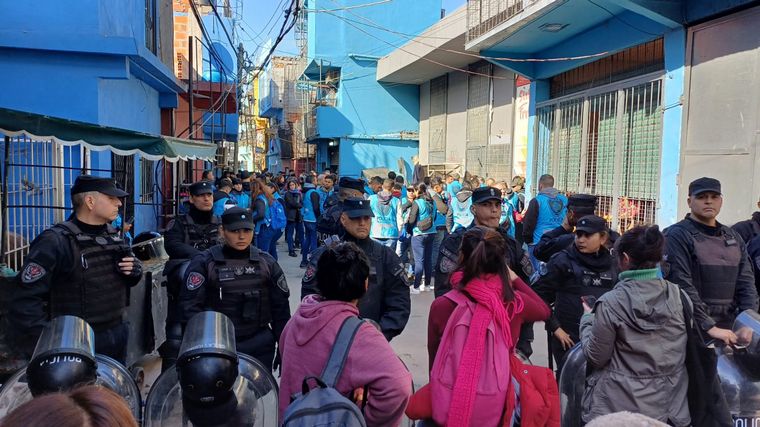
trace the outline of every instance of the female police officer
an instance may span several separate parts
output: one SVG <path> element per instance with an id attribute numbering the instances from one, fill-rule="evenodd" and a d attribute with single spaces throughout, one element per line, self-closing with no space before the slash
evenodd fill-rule
<path id="1" fill-rule="evenodd" d="M 579 329 L 580 319 L 583 312 L 582 297 L 588 296 L 599 297 L 614 287 L 617 280 L 618 269 L 615 261 L 605 246 L 609 230 L 605 220 L 595 215 L 586 215 L 576 223 L 574 244 L 551 257 L 549 261 L 542 269 L 538 280 L 533 286 L 534 291 L 548 304 L 554 304 L 553 315 L 546 321 L 546 328 L 553 335 L 550 341 L 550 349 L 557 363 L 558 378 L 562 367 L 564 355 L 579 339 Z"/>
<path id="2" fill-rule="evenodd" d="M 180 287 L 179 308 L 181 323 L 186 324 L 192 316 L 199 312 L 208 310 L 223 313 L 231 319 L 235 327 L 237 350 L 254 357 L 271 370 L 275 354 L 275 344 L 290 317 L 289 292 L 286 280 L 280 266 L 271 256 L 252 245 L 254 225 L 251 211 L 234 206 L 221 215 L 221 233 L 224 243 L 210 248 L 192 258 L 184 277 L 184 286 Z"/>

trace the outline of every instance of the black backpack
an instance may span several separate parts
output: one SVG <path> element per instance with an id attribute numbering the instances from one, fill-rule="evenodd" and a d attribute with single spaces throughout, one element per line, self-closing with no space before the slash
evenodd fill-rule
<path id="1" fill-rule="evenodd" d="M 284 414 L 282 426 L 287 427 L 327 426 L 336 427 L 367 427 L 360 408 L 334 388 L 341 376 L 351 345 L 356 334 L 364 321 L 356 316 L 351 316 L 344 321 L 340 329 L 325 367 L 320 377 L 308 376 L 302 381 L 302 392 L 294 395 Z M 314 389 L 310 389 L 309 380 L 313 380 L 318 385 Z"/>

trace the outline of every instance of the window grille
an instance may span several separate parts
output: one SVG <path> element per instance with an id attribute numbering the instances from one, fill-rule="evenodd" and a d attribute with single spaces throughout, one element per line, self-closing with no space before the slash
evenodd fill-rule
<path id="1" fill-rule="evenodd" d="M 587 193 L 599 196 L 597 214 L 607 219 L 613 229 L 623 232 L 637 225 L 655 223 L 659 184 L 662 132 L 662 79 L 628 84 L 614 90 L 599 88 L 596 94 L 586 94 L 567 100 L 555 101 L 539 106 L 536 113 L 534 159 L 534 178 L 532 190 L 536 192 L 538 176 L 547 173 L 555 176 L 555 187 L 567 193 Z"/>
<path id="2" fill-rule="evenodd" d="M 429 163 L 434 164 L 446 162 L 446 154 L 447 88 L 447 84 L 448 74 L 432 80 L 430 86 L 430 99 L 429 142 Z"/>
<path id="3" fill-rule="evenodd" d="M 20 270 L 31 243 L 40 233 L 54 224 L 65 220 L 71 213 L 70 189 L 75 180 L 81 173 L 89 171 L 89 154 L 82 146 L 65 146 L 50 140 L 36 140 L 23 136 L 1 139 L 2 145 L 0 153 L 6 152 L 4 144 L 8 144 L 7 199 L 7 210 L 0 213 L 0 220 L 4 221 L 7 232 L 2 250 L 5 263 L 14 270 Z"/>
<path id="4" fill-rule="evenodd" d="M 153 202 L 154 198 L 155 176 L 155 162 L 141 157 L 140 160 L 141 175 L 140 194 L 140 203 L 148 203 Z"/>

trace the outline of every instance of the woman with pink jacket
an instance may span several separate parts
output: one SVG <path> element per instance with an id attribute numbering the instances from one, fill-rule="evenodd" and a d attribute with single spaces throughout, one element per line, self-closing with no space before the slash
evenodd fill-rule
<path id="1" fill-rule="evenodd" d="M 341 243 L 326 250 L 319 259 L 316 279 L 319 295 L 306 296 L 297 311 L 284 328 L 280 340 L 282 362 L 279 401 L 279 411 L 281 420 L 293 394 L 300 392 L 303 379 L 308 376 L 319 376 L 326 364 L 340 327 L 346 318 L 359 315 L 357 304 L 366 291 L 370 267 L 366 255 L 353 243 Z M 337 390 L 358 403 L 360 407 L 365 404 L 361 399 L 367 397 L 363 413 L 368 426 L 388 426 L 399 425 L 412 391 L 412 377 L 380 331 L 373 325 L 365 322 L 359 329 L 350 348 L 343 372 L 336 385 Z M 368 392 L 363 397 L 365 386 Z"/>

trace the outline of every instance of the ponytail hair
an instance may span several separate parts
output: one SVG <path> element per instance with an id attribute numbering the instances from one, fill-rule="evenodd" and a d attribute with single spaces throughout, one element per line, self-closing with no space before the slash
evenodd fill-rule
<path id="1" fill-rule="evenodd" d="M 629 260 L 628 264 L 630 270 L 650 269 L 656 267 L 658 263 L 662 260 L 664 251 L 665 238 L 656 224 L 649 226 L 637 226 L 628 231 L 618 239 L 615 246 L 615 250 L 619 261 L 624 260 L 624 254 L 628 254 Z"/>
<path id="2" fill-rule="evenodd" d="M 502 280 L 502 295 L 505 302 L 512 301 L 514 297 L 514 291 L 510 283 L 508 267 L 503 256 L 509 252 L 506 241 L 502 235 L 496 231 L 487 227 L 477 226 L 464 233 L 460 248 L 458 266 L 457 270 L 463 273 L 462 281 L 457 285 L 460 290 L 466 288 L 466 284 L 475 279 L 484 275 L 495 274 Z"/>

